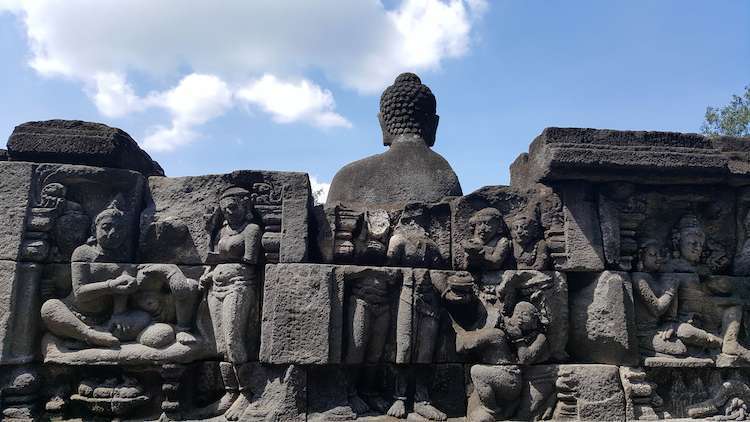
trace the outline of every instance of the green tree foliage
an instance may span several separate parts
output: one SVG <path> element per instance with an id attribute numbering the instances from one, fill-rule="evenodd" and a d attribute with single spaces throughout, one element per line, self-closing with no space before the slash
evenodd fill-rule
<path id="1" fill-rule="evenodd" d="M 741 96 L 733 95 L 732 99 L 728 105 L 719 108 L 707 107 L 704 122 L 701 128 L 702 133 L 711 136 L 727 135 L 730 136 L 750 136 L 750 85 L 745 87 L 745 93 Z"/>

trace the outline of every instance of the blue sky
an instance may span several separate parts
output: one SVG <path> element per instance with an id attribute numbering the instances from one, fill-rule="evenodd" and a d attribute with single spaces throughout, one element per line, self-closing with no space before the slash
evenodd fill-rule
<path id="1" fill-rule="evenodd" d="M 377 118 L 379 93 L 400 71 L 416 71 L 435 93 L 441 118 L 435 148 L 454 166 L 466 193 L 485 185 L 509 183 L 508 166 L 547 125 L 698 132 L 707 105 L 723 105 L 750 83 L 750 1 L 512 1 L 410 0 L 341 2 L 290 0 L 283 10 L 269 5 L 246 11 L 241 0 L 214 11 L 169 0 L 157 3 L 135 0 L 114 8 L 110 0 L 49 3 L 0 0 L 0 94 L 0 137 L 6 140 L 15 125 L 25 121 L 61 118 L 97 121 L 124 129 L 145 146 L 171 176 L 229 172 L 236 169 L 266 169 L 304 171 L 325 183 L 347 162 L 383 151 Z"/>

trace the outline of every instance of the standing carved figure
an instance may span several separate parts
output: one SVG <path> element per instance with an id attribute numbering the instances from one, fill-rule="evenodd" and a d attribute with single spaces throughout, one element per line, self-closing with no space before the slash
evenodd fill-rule
<path id="1" fill-rule="evenodd" d="M 497 209 L 488 207 L 477 212 L 470 218 L 469 223 L 472 228 L 473 234 L 472 238 L 464 242 L 463 246 L 467 264 L 467 268 L 471 270 L 481 269 L 486 270 L 493 270 L 500 269 L 508 256 L 511 246 L 508 237 L 507 229 L 500 213 Z"/>
<path id="2" fill-rule="evenodd" d="M 249 339 L 247 333 L 252 308 L 256 306 L 257 284 L 256 268 L 261 250 L 261 228 L 255 218 L 249 191 L 240 187 L 230 187 L 221 194 L 218 208 L 208 223 L 207 228 L 212 235 L 208 257 L 209 263 L 216 264 L 206 270 L 200 279 L 201 286 L 207 291 L 207 301 L 218 353 L 224 361 L 219 364 L 226 394 L 218 401 L 201 410 L 199 414 L 224 414 L 228 420 L 237 420 L 250 402 L 248 387 L 250 366 L 246 363 L 250 360 L 248 347 Z"/>
<path id="3" fill-rule="evenodd" d="M 412 359 L 419 363 L 432 363 L 439 326 L 440 304 L 440 295 L 432 284 L 428 268 L 439 266 L 443 260 L 436 242 L 430 238 L 426 229 L 428 222 L 424 205 L 416 203 L 406 206 L 390 240 L 387 255 L 390 265 L 412 267 L 412 279 L 403 281 L 397 324 L 397 362 L 408 362 Z M 417 415 L 428 420 L 441 421 L 448 419 L 446 415 L 431 404 L 428 389 L 428 374 L 420 373 L 415 378 L 414 410 Z M 410 369 L 398 368 L 395 400 L 388 411 L 388 415 L 399 418 L 406 417 L 406 393 Z M 413 296 L 413 306 L 411 300 Z"/>

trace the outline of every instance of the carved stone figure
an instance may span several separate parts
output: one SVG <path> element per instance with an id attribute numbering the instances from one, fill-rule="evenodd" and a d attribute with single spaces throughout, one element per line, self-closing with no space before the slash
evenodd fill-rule
<path id="1" fill-rule="evenodd" d="M 135 292 L 138 286 L 135 276 L 129 268 L 123 269 L 116 266 L 114 272 L 108 272 L 92 266 L 93 263 L 116 263 L 122 261 L 121 248 L 124 242 L 128 241 L 128 237 L 124 230 L 124 213 L 115 207 L 111 207 L 100 212 L 96 217 L 94 223 L 94 235 L 87 244 L 78 247 L 72 254 L 72 280 L 73 290 L 70 296 L 62 300 L 51 299 L 44 303 L 41 310 L 42 320 L 50 331 L 59 336 L 84 342 L 93 346 L 110 347 L 117 345 L 122 340 L 133 340 L 135 336 L 132 332 L 145 328 L 149 321 L 147 313 L 135 311 L 127 314 L 126 304 L 127 296 Z M 122 330 L 125 319 L 127 327 L 131 329 Z M 119 317 L 111 320 L 115 313 Z M 110 333 L 110 327 L 116 331 Z"/>
<path id="2" fill-rule="evenodd" d="M 398 266 L 424 268 L 436 268 L 442 264 L 442 256 L 436 242 L 430 238 L 426 228 L 428 224 L 425 207 L 420 202 L 406 205 L 403 211 L 398 224 L 395 228 L 388 244 L 387 259 L 390 265 Z"/>
<path id="3" fill-rule="evenodd" d="M 239 187 L 230 187 L 223 192 L 220 197 L 219 207 L 208 222 L 207 228 L 212 234 L 208 259 L 216 264 L 204 272 L 200 279 L 201 286 L 207 291 L 207 299 L 217 350 L 223 360 L 221 374 L 227 392 L 219 401 L 201 410 L 200 415 L 223 414 L 229 420 L 237 420 L 250 402 L 250 393 L 246 384 L 248 363 L 251 358 L 248 351 L 248 343 L 253 340 L 246 338 L 251 308 L 257 306 L 257 281 L 256 269 L 261 251 L 261 229 L 256 220 L 248 191 Z"/>
<path id="4" fill-rule="evenodd" d="M 715 349 L 721 346 L 721 338 L 695 326 L 689 321 L 679 321 L 677 312 L 678 296 L 680 285 L 680 279 L 671 277 L 667 274 L 658 275 L 662 262 L 662 258 L 656 241 L 650 240 L 643 243 L 639 253 L 639 268 L 647 272 L 633 273 L 633 286 L 637 298 L 635 302 L 637 334 L 642 353 L 672 356 L 688 356 L 688 345 L 703 349 Z"/>
<path id="5" fill-rule="evenodd" d="M 462 192 L 457 176 L 444 158 L 430 149 L 434 142 L 439 118 L 436 113 L 436 100 L 429 88 L 414 73 L 403 73 L 397 77 L 394 83 L 384 91 L 381 97 L 379 118 L 383 135 L 383 142 L 389 151 L 348 164 L 334 176 L 326 202 L 326 209 L 339 203 L 349 206 L 361 206 L 367 208 L 396 209 L 410 202 L 435 203 L 448 196 L 459 196 Z"/>
<path id="6" fill-rule="evenodd" d="M 682 216 L 673 229 L 671 241 L 673 250 L 671 259 L 665 263 L 663 272 L 683 272 L 705 274 L 709 274 L 710 270 L 702 261 L 702 257 L 706 240 L 706 236 L 700 221 L 695 215 L 687 214 Z"/>
<path id="7" fill-rule="evenodd" d="M 349 378 L 349 404 L 353 412 L 359 415 L 364 414 L 371 410 L 384 414 L 390 405 L 379 393 L 377 368 L 372 365 L 380 363 L 383 358 L 391 322 L 391 292 L 395 281 L 385 273 L 365 269 L 359 274 L 349 275 L 351 287 L 345 311 L 345 323 L 344 336 L 346 340 L 344 356 L 344 362 L 352 365 L 371 364 L 361 370 L 353 369 Z"/>
<path id="8" fill-rule="evenodd" d="M 469 222 L 473 230 L 473 237 L 465 242 L 463 246 L 468 269 L 482 269 L 491 270 L 500 269 L 505 262 L 511 248 L 510 241 L 507 236 L 507 229 L 500 213 L 496 208 L 484 208 L 473 215 Z"/>
<path id="9" fill-rule="evenodd" d="M 520 214 L 512 221 L 511 227 L 513 256 L 517 269 L 527 269 L 542 270 L 546 269 L 549 257 L 546 243 L 544 239 L 541 226 L 534 214 Z"/>

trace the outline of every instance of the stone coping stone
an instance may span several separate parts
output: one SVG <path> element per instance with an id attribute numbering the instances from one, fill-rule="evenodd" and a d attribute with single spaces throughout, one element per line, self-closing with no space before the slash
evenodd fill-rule
<path id="1" fill-rule="evenodd" d="M 23 123 L 15 127 L 7 142 L 7 155 L 9 160 L 51 163 L 81 164 L 85 165 L 126 169 L 137 171 L 146 176 L 163 176 L 164 172 L 160 165 L 138 146 L 137 142 L 123 130 L 98 123 L 70 120 L 49 120 Z"/>
<path id="2" fill-rule="evenodd" d="M 511 185 L 516 186 L 527 186 L 539 182 L 586 179 L 592 181 L 626 181 L 655 184 L 688 183 L 730 183 L 738 185 L 750 185 L 750 138 L 724 137 L 712 138 L 693 133 L 646 131 L 628 131 L 605 129 L 548 127 L 531 143 L 528 153 L 521 154 L 511 166 Z"/>

